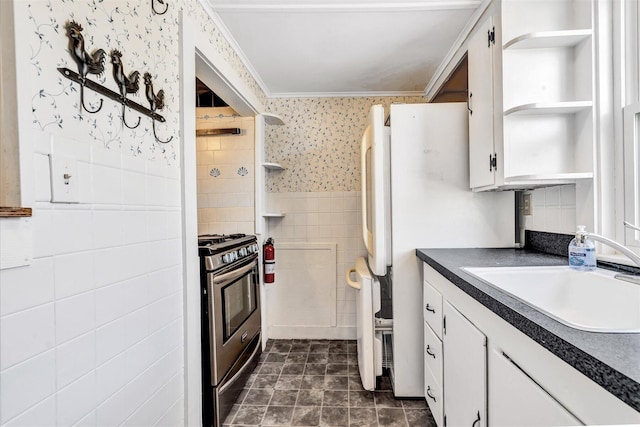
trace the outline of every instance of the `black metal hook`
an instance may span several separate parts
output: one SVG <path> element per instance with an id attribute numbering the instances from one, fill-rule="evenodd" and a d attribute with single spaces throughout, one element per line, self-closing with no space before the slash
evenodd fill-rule
<path id="1" fill-rule="evenodd" d="M 91 110 L 85 105 L 84 98 L 84 89 L 85 85 L 84 83 L 84 79 L 82 79 L 83 81 L 80 86 L 80 99 L 82 108 L 89 113 L 96 113 L 101 110 L 101 109 L 103 105 L 103 100 L 101 97 L 99 107 L 95 110 Z"/>
<path id="2" fill-rule="evenodd" d="M 155 3 L 156 5 L 156 0 L 151 0 L 152 9 L 153 13 L 157 15 L 161 15 L 165 14 L 168 10 L 168 4 L 165 4 L 164 0 L 157 0 L 159 4 L 165 5 L 164 11 L 160 12 L 159 13 L 156 9 Z"/>
<path id="3" fill-rule="evenodd" d="M 154 136 L 157 142 L 164 144 L 169 143 L 173 138 L 173 136 L 171 136 L 168 140 L 164 141 L 160 140 L 157 135 L 156 133 L 155 122 L 157 121 L 153 120 L 152 121 L 152 127 Z"/>
<path id="4" fill-rule="evenodd" d="M 134 129 L 138 127 L 139 126 L 141 121 L 141 117 L 139 115 L 136 125 L 132 126 L 131 126 L 127 123 L 125 114 L 126 108 L 126 100 L 122 100 L 122 122 L 126 127 L 130 129 Z"/>

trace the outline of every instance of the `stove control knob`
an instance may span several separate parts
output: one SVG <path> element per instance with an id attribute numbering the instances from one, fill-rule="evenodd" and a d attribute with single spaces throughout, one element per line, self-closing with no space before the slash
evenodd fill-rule
<path id="1" fill-rule="evenodd" d="M 244 257 L 247 256 L 248 252 L 248 248 L 240 248 L 238 252 L 240 257 Z"/>
<path id="2" fill-rule="evenodd" d="M 236 251 L 234 251 L 230 253 L 231 259 L 233 261 L 234 261 L 238 259 L 238 252 Z"/>
<path id="3" fill-rule="evenodd" d="M 231 262 L 231 257 L 229 253 L 225 254 L 224 254 L 221 258 L 223 264 L 225 264 Z"/>
<path id="4" fill-rule="evenodd" d="M 252 247 L 252 249 L 254 253 L 258 253 L 258 251 L 259 249 L 257 244 L 253 244 Z"/>

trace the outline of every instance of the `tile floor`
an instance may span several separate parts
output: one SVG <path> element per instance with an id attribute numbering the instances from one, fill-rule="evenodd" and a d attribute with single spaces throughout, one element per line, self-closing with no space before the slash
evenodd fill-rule
<path id="1" fill-rule="evenodd" d="M 355 341 L 331 340 L 269 340 L 256 370 L 250 377 L 230 414 L 224 422 L 224 426 L 325 426 L 338 427 L 342 426 L 437 427 L 423 399 L 395 399 L 389 385 L 388 378 L 383 377 L 380 386 L 381 390 L 371 392 L 363 390 L 358 373 Z"/>

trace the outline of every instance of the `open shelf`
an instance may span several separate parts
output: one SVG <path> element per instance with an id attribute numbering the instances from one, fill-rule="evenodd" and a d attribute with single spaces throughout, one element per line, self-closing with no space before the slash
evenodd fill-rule
<path id="1" fill-rule="evenodd" d="M 574 183 L 578 180 L 589 179 L 593 178 L 593 173 L 589 172 L 578 172 L 574 173 L 543 174 L 522 175 L 505 177 L 505 182 L 510 184 L 517 183 L 534 182 L 538 183 L 543 182 L 547 184 L 569 184 Z"/>
<path id="2" fill-rule="evenodd" d="M 549 31 L 541 32 L 535 32 L 521 35 L 510 40 L 503 45 L 503 49 L 531 49 L 542 48 L 571 47 L 577 45 L 586 39 L 592 36 L 592 30 L 588 29 L 580 30 Z"/>
<path id="3" fill-rule="evenodd" d="M 590 109 L 593 104 L 591 101 L 574 101 L 570 102 L 533 103 L 515 106 L 503 112 L 505 116 L 512 115 L 533 115 L 556 114 L 571 114 Z"/>
<path id="4" fill-rule="evenodd" d="M 279 115 L 272 113 L 267 113 L 269 112 L 261 114 L 264 116 L 266 124 L 271 125 L 284 125 L 284 121 Z"/>
<path id="5" fill-rule="evenodd" d="M 265 162 L 261 164 L 264 168 L 268 170 L 281 171 L 285 169 L 281 164 L 273 162 Z"/>
<path id="6" fill-rule="evenodd" d="M 286 216 L 286 213 L 280 212 L 267 212 L 269 213 L 264 213 L 261 215 L 265 218 L 282 218 Z"/>

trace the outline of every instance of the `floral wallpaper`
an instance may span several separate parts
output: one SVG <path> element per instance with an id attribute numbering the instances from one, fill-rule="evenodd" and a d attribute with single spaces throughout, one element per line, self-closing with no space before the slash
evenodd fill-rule
<path id="1" fill-rule="evenodd" d="M 18 44 L 18 48 L 28 49 L 31 67 L 30 90 L 32 125 L 39 130 L 81 141 L 87 140 L 102 144 L 105 148 L 130 152 L 132 156 L 140 156 L 148 160 L 163 160 L 170 164 L 176 164 L 179 151 L 179 25 L 178 16 L 181 9 L 194 18 L 199 28 L 208 40 L 227 60 L 234 70 L 249 86 L 261 101 L 265 96 L 238 56 L 209 18 L 207 13 L 196 0 L 169 0 L 167 14 L 157 15 L 152 12 L 150 0 L 30 0 L 16 2 L 16 22 L 23 22 L 28 27 L 20 33 L 29 36 Z M 129 94 L 128 98 L 147 108 L 149 104 L 145 97 L 142 73 L 151 72 L 155 91 L 163 90 L 165 94 L 165 107 L 157 112 L 167 119 L 165 123 L 156 122 L 157 137 L 163 141 L 173 137 L 168 144 L 160 144 L 154 138 L 151 119 L 143 116 L 139 127 L 130 130 L 121 123 L 122 105 L 114 101 L 104 98 L 102 109 L 94 115 L 80 109 L 79 85 L 65 78 L 56 69 L 63 66 L 77 72 L 77 67 L 69 53 L 65 24 L 73 20 L 82 26 L 86 52 L 90 53 L 103 48 L 107 53 L 104 72 L 97 76 L 89 74 L 88 78 L 118 92 L 113 77 L 109 54 L 114 48 L 122 52 L 122 63 L 127 74 L 135 70 L 140 72 L 140 90 L 135 94 Z M 102 96 L 90 90 L 85 90 L 85 100 L 91 110 L 99 107 Z M 127 109 L 127 121 L 136 124 L 139 113 Z"/>
<path id="2" fill-rule="evenodd" d="M 266 161 L 281 163 L 286 169 L 281 172 L 268 174 L 266 185 L 268 192 L 315 192 L 360 191 L 360 142 L 370 107 L 375 104 L 384 104 L 386 112 L 390 103 L 412 103 L 427 102 L 423 97 L 345 97 L 343 98 L 283 98 L 269 99 L 267 106 L 268 110 L 281 116 L 286 124 L 279 126 L 267 126 L 265 157 Z"/>

